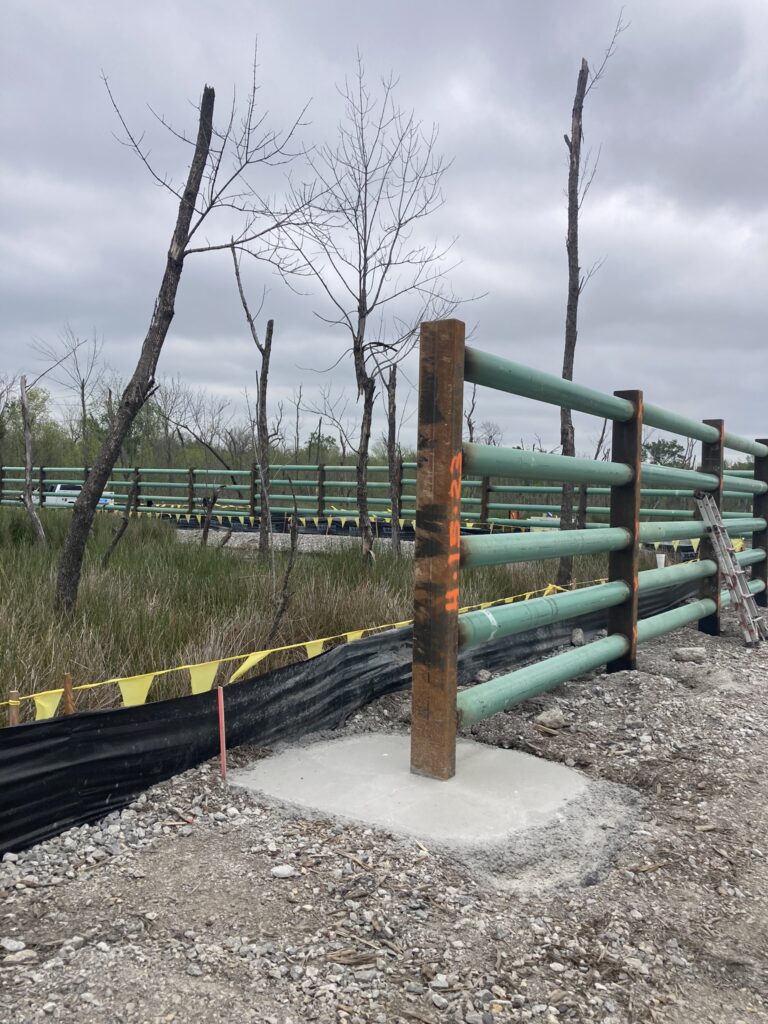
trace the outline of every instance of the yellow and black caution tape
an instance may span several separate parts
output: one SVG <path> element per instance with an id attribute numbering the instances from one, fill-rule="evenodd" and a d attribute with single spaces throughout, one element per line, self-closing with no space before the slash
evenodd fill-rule
<path id="1" fill-rule="evenodd" d="M 237 662 L 241 662 L 227 681 L 231 683 L 240 679 L 258 664 L 274 654 L 286 651 L 303 651 L 308 659 L 318 656 L 331 647 L 350 642 L 381 632 L 412 625 L 411 619 L 403 621 L 365 628 L 294 644 L 192 664 L 187 664 L 126 677 L 116 677 L 97 682 L 81 684 L 73 687 L 73 692 L 88 690 L 110 685 L 119 687 L 123 707 L 145 704 L 155 678 L 182 671 L 188 671 L 190 678 L 190 693 L 194 695 L 210 690 L 221 666 Z M 55 717 L 64 692 L 63 687 L 20 696 L 18 701 L 0 701 L 0 707 L 16 705 L 23 702 L 34 701 L 36 721 Z M 508 597 L 461 608 L 460 613 L 485 609 L 530 599 L 537 596 L 549 596 L 564 589 L 550 583 L 547 587 Z M 594 580 L 579 585 L 583 586 L 606 581 Z"/>

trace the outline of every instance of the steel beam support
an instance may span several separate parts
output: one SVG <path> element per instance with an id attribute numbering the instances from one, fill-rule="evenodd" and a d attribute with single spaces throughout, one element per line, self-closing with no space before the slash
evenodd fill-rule
<path id="1" fill-rule="evenodd" d="M 701 471 L 718 477 L 719 483 L 717 488 L 709 493 L 720 511 L 722 507 L 723 477 L 724 461 L 724 440 L 725 430 L 723 419 L 705 421 L 718 431 L 718 441 L 702 443 Z M 721 610 L 720 595 L 722 584 L 722 575 L 718 565 L 716 573 L 703 579 L 700 591 L 700 599 L 712 601 L 715 606 L 714 612 L 700 619 L 698 623 L 698 630 L 710 636 L 719 636 L 721 631 L 720 614 Z M 716 560 L 716 553 L 709 534 L 705 533 L 701 540 L 698 554 L 700 560 Z M 696 520 L 702 519 L 697 508 Z"/>
<path id="2" fill-rule="evenodd" d="M 465 325 L 457 320 L 422 323 L 420 338 L 416 517 L 415 538 L 415 581 L 411 747 L 411 772 L 437 779 L 450 779 L 455 773 L 455 757 L 460 545 L 460 523 Z"/>
<path id="3" fill-rule="evenodd" d="M 768 607 L 768 591 L 766 587 L 768 583 L 768 560 L 763 560 L 753 566 L 752 573 L 752 580 L 761 580 L 764 585 L 763 589 L 755 595 L 756 604 L 761 607 Z M 753 500 L 753 517 L 768 520 L 768 492 L 754 495 Z M 755 456 L 754 465 L 754 480 L 768 484 L 768 455 Z M 754 533 L 752 539 L 752 548 L 760 548 L 768 551 L 768 528 Z M 755 442 L 756 444 L 768 447 L 768 440 L 762 439 Z"/>
<path id="4" fill-rule="evenodd" d="M 638 390 L 615 392 L 615 396 L 632 403 L 633 415 L 628 421 L 614 421 L 612 435 L 612 462 L 630 466 L 633 475 L 627 484 L 613 486 L 611 490 L 610 509 L 610 528 L 622 528 L 629 534 L 630 542 L 624 547 L 609 553 L 609 581 L 625 583 L 629 592 L 627 601 L 610 609 L 608 615 L 608 635 L 622 635 L 628 642 L 627 649 L 607 664 L 607 672 L 635 670 L 637 658 L 639 524 L 641 493 L 640 489 L 643 422 L 643 392 Z"/>

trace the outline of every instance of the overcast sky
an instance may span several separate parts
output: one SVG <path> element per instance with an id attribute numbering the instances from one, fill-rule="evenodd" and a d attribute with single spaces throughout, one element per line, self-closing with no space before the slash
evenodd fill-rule
<path id="1" fill-rule="evenodd" d="M 196 0 L 122 3 L 5 0 L 0 29 L 2 153 L 0 157 L 0 372 L 34 371 L 40 363 L 28 347 L 35 338 L 53 342 L 67 321 L 78 335 L 103 335 L 105 357 L 118 372 L 129 374 L 146 331 L 176 216 L 174 199 L 154 185 L 137 159 L 114 139 L 118 126 L 99 75 L 104 71 L 130 125 L 145 130 L 155 159 L 175 180 L 185 177 L 190 152 L 158 130 L 146 104 L 195 133 L 195 103 L 205 82 L 215 87 L 221 116 L 234 88 L 246 92 L 254 41 L 258 37 L 262 105 L 273 127 L 285 127 L 309 100 L 303 143 L 331 142 L 343 107 L 334 85 L 353 69 L 358 47 L 371 77 L 392 71 L 399 76 L 398 103 L 440 127 L 439 149 L 454 162 L 445 179 L 445 203 L 427 229 L 440 242 L 457 237 L 452 285 L 458 295 L 487 294 L 463 311 L 477 346 L 551 372 L 560 372 L 566 287 L 564 144 L 580 58 L 599 63 L 620 9 L 606 0 L 537 3 L 391 0 L 377 5 L 346 0 L 206 3 Z M 582 214 L 582 264 L 606 260 L 582 297 L 575 378 L 605 391 L 642 387 L 648 400 L 695 417 L 725 417 L 730 430 L 753 436 L 768 436 L 768 350 L 765 343 L 768 264 L 768 5 L 758 0 L 631 0 L 625 6 L 626 29 L 599 88 L 589 95 L 584 120 L 587 147 L 602 148 L 598 173 Z M 187 260 L 159 372 L 230 396 L 234 404 L 253 377 L 255 354 L 239 308 L 228 253 L 198 256 Z M 266 285 L 265 313 L 276 320 L 273 399 L 287 398 L 300 380 L 309 395 L 328 379 L 318 373 L 346 344 L 343 332 L 325 327 L 313 314 L 329 312 L 320 296 L 296 296 L 264 266 L 248 266 L 247 286 L 254 296 Z M 499 421 L 507 443 L 558 439 L 557 410 L 487 391 L 479 402 L 479 418 Z M 600 424 L 580 419 L 577 448 L 588 450 Z M 352 383 L 343 365 L 332 376 L 337 390 Z"/>

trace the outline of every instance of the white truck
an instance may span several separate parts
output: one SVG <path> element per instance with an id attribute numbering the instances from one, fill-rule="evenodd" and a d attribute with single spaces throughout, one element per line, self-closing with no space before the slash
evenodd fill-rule
<path id="1" fill-rule="evenodd" d="M 39 491 L 33 492 L 33 499 L 35 504 L 45 507 L 73 507 L 83 485 L 75 483 L 51 484 L 44 487 L 43 502 L 41 498 Z M 99 500 L 99 507 L 106 508 L 114 507 L 116 494 L 105 491 Z"/>

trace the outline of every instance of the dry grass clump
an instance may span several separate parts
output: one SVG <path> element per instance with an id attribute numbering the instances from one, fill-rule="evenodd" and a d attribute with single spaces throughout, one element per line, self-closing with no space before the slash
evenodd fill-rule
<path id="1" fill-rule="evenodd" d="M 50 510 L 42 513 L 50 544 L 44 549 L 36 547 L 24 512 L 4 509 L 0 513 L 0 701 L 15 687 L 22 695 L 60 686 L 64 671 L 72 674 L 75 685 L 262 650 L 272 622 L 286 556 L 278 553 L 268 561 L 244 559 L 238 550 L 199 545 L 177 543 L 173 524 L 145 518 L 133 521 L 106 570 L 100 560 L 112 534 L 113 518 L 99 515 L 89 546 L 78 606 L 71 619 L 59 619 L 53 611 L 53 591 L 59 553 L 69 518 L 66 512 Z M 393 559 L 382 540 L 372 569 L 363 566 L 356 548 L 312 554 L 299 551 L 291 580 L 291 600 L 274 647 L 411 618 L 414 561 L 410 558 Z M 547 586 L 555 567 L 547 562 L 467 571 L 462 576 L 462 605 L 491 600 Z M 77 694 L 77 707 L 114 706 L 120 702 L 117 687 L 107 686 Z M 187 673 L 176 673 L 154 683 L 150 700 L 189 691 Z M 592 579 L 605 574 L 605 558 L 577 559 L 577 578 Z M 261 667 L 270 668 L 301 655 L 275 655 Z M 31 702 L 23 703 L 24 717 L 32 710 Z"/>

